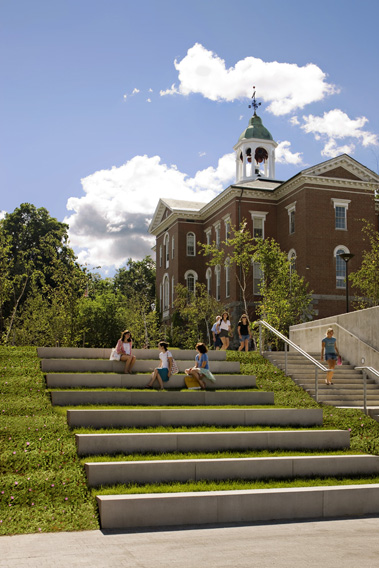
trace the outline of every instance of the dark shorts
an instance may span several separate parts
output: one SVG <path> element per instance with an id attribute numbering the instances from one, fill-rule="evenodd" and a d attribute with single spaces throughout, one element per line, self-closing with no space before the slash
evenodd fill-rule
<path id="1" fill-rule="evenodd" d="M 163 382 L 167 382 L 169 380 L 168 373 L 168 368 L 157 368 L 157 370 Z"/>
<path id="2" fill-rule="evenodd" d="M 229 335 L 229 334 L 228 330 L 221 330 L 219 334 L 220 339 L 222 337 L 228 337 Z"/>
<path id="3" fill-rule="evenodd" d="M 222 346 L 222 342 L 218 333 L 216 336 L 216 338 L 213 344 L 214 346 L 214 348 L 220 347 Z"/>
<path id="4" fill-rule="evenodd" d="M 330 359 L 338 360 L 337 359 L 337 354 L 333 353 L 325 353 L 325 359 L 326 361 Z"/>
<path id="5" fill-rule="evenodd" d="M 241 335 L 240 343 L 241 342 L 243 342 L 250 339 L 250 336 L 248 335 Z"/>

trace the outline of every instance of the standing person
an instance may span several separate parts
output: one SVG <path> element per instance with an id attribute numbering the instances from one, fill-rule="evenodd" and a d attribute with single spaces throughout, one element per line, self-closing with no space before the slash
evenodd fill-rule
<path id="1" fill-rule="evenodd" d="M 208 349 L 204 343 L 197 343 L 196 348 L 197 354 L 195 358 L 195 366 L 185 370 L 186 374 L 196 379 L 202 389 L 205 390 L 206 386 L 204 380 L 205 377 L 215 383 L 215 379 L 209 368 L 208 357 L 207 353 Z"/>
<path id="2" fill-rule="evenodd" d="M 128 373 L 132 374 L 132 369 L 136 361 L 136 357 L 132 353 L 132 338 L 131 333 L 128 329 L 122 332 L 122 333 L 120 338 L 117 343 L 116 347 L 116 351 L 120 356 L 120 360 L 125 362 L 124 373 L 128 374 Z"/>
<path id="3" fill-rule="evenodd" d="M 171 353 L 168 349 L 168 343 L 164 341 L 160 341 L 158 345 L 159 351 L 160 351 L 159 356 L 161 363 L 160 367 L 155 368 L 150 381 L 145 388 L 152 388 L 155 381 L 157 380 L 159 384 L 160 390 L 164 390 L 163 386 L 163 382 L 167 382 L 172 374 L 172 370 L 173 358 Z"/>
<path id="4" fill-rule="evenodd" d="M 237 326 L 239 337 L 240 345 L 237 351 L 241 351 L 245 348 L 245 352 L 249 351 L 249 342 L 251 338 L 250 323 L 247 314 L 242 314 L 239 321 Z"/>
<path id="5" fill-rule="evenodd" d="M 227 350 L 229 346 L 230 340 L 229 341 L 229 336 L 231 333 L 231 323 L 229 319 L 229 313 L 225 311 L 222 315 L 221 317 L 222 317 L 220 324 L 220 334 L 219 334 L 222 344 L 221 350 Z"/>
<path id="6" fill-rule="evenodd" d="M 213 340 L 213 345 L 215 350 L 219 350 L 222 345 L 222 343 L 220 337 L 220 324 L 221 316 L 217 315 L 216 320 L 211 329 Z"/>
<path id="7" fill-rule="evenodd" d="M 325 359 L 327 361 L 330 371 L 327 372 L 326 376 L 325 383 L 329 385 L 333 384 L 332 379 L 335 366 L 337 362 L 337 358 L 340 354 L 336 342 L 336 340 L 333 336 L 333 329 L 330 327 L 327 331 L 326 336 L 322 341 L 321 358 L 322 362 L 324 359 L 324 350 L 325 352 Z"/>

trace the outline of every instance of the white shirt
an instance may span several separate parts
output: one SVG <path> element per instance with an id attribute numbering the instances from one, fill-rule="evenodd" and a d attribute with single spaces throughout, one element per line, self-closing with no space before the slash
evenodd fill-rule
<path id="1" fill-rule="evenodd" d="M 131 342 L 124 342 L 123 345 L 124 350 L 127 355 L 130 355 L 131 353 Z"/>
<path id="2" fill-rule="evenodd" d="M 229 320 L 226 321 L 226 322 L 223 320 L 221 320 L 220 327 L 221 330 L 228 330 L 230 326 L 231 325 Z"/>
<path id="3" fill-rule="evenodd" d="M 170 351 L 166 351 L 164 352 L 160 352 L 159 357 L 160 358 L 162 363 L 161 367 L 164 368 L 169 368 L 169 363 L 168 358 L 171 357 L 172 359 L 172 355 Z"/>

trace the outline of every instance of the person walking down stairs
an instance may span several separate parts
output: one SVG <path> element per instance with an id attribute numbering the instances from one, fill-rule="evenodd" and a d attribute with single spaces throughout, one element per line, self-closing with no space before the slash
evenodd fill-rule
<path id="1" fill-rule="evenodd" d="M 334 371 L 337 361 L 337 356 L 341 356 L 340 355 L 336 342 L 336 340 L 333 336 L 334 332 L 332 328 L 328 328 L 326 336 L 322 341 L 321 354 L 321 361 L 324 362 L 324 351 L 325 353 L 325 359 L 328 364 L 329 371 L 327 372 L 325 382 L 329 385 L 333 384 L 332 380 Z"/>

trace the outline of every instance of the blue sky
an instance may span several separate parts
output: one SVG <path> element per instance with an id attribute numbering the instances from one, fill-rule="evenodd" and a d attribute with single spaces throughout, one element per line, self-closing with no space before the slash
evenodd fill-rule
<path id="1" fill-rule="evenodd" d="M 82 262 L 98 266 L 110 274 L 129 257 L 137 259 L 149 254 L 152 242 L 146 230 L 160 196 L 207 201 L 234 181 L 233 147 L 252 114 L 248 106 L 255 84 L 258 98 L 263 103 L 258 112 L 278 144 L 276 178 L 285 180 L 304 168 L 345 152 L 378 173 L 379 155 L 379 115 L 377 108 L 379 86 L 377 28 L 379 4 L 376 0 L 336 0 L 308 2 L 301 0 L 267 0 L 263 2 L 196 0 L 147 0 L 138 3 L 127 0 L 0 0 L 0 123 L 0 211 L 9 213 L 25 201 L 48 209 L 52 216 L 69 223 L 71 243 Z"/>

